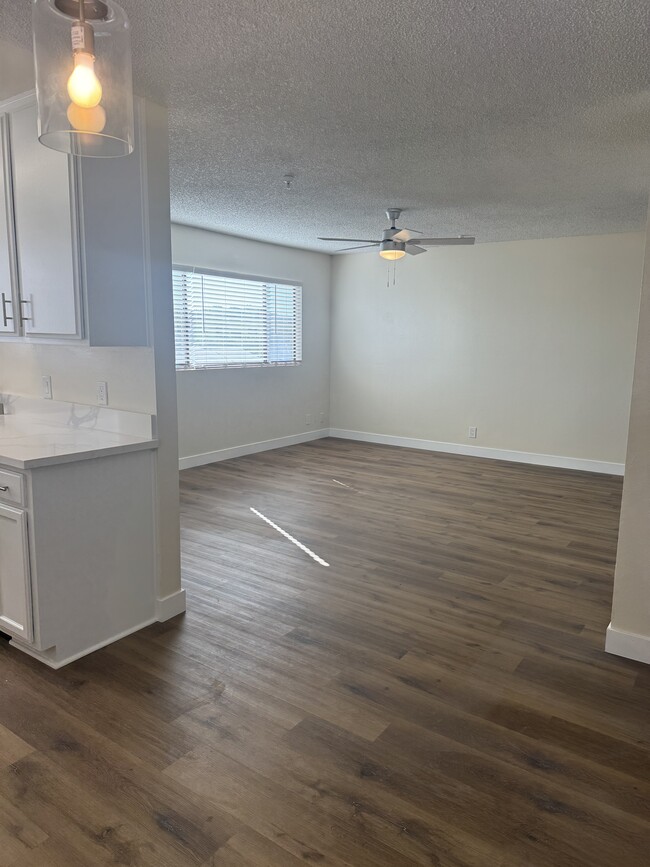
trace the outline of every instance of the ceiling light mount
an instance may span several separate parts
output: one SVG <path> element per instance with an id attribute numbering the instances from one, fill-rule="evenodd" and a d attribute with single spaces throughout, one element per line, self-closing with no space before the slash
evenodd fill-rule
<path id="1" fill-rule="evenodd" d="M 83 0 L 83 4 L 80 0 L 54 0 L 54 5 L 60 13 L 74 20 L 84 19 L 87 21 L 93 21 L 106 20 L 109 16 L 109 7 L 101 0 Z"/>

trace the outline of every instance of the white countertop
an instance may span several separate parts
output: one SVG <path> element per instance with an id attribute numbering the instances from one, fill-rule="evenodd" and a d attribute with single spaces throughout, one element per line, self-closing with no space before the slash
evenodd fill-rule
<path id="1" fill-rule="evenodd" d="M 41 411 L 40 402 L 31 401 L 24 406 L 18 401 L 10 405 L 12 413 L 0 415 L 0 466 L 11 468 L 26 469 L 99 457 L 137 450 L 157 448 L 158 441 L 146 432 L 146 424 L 137 419 L 135 426 L 131 417 L 141 414 L 124 413 L 114 410 L 67 405 L 64 412 L 56 412 L 51 403 Z M 142 415 L 142 419 L 148 419 L 151 425 L 151 416 Z M 118 429 L 103 429 L 99 426 L 105 427 Z"/>

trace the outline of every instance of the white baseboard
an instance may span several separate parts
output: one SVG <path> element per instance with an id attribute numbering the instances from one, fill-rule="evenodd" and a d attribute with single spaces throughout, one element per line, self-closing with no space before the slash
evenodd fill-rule
<path id="1" fill-rule="evenodd" d="M 180 458 L 178 466 L 181 470 L 274 449 L 280 448 L 330 436 L 337 438 L 409 448 L 479 457 L 491 459 L 614 475 L 624 475 L 625 464 L 556 455 L 551 455 L 428 440 L 360 431 L 332 428 L 321 429 L 259 442 L 250 443 L 242 445 Z"/>
<path id="2" fill-rule="evenodd" d="M 179 461 L 179 466 L 181 470 L 256 453 L 302 443 L 329 436 L 329 429 L 319 429 L 294 435 L 286 436 L 264 441 L 251 443 L 204 453 L 182 457 Z"/>
<path id="3" fill-rule="evenodd" d="M 156 599 L 156 618 L 159 623 L 167 620 L 182 613 L 186 610 L 185 590 L 181 589 L 165 597 Z"/>
<path id="4" fill-rule="evenodd" d="M 10 642 L 15 648 L 40 661 L 53 669 L 59 669 L 85 656 L 103 648 L 155 623 L 167 620 L 185 611 L 185 590 L 182 589 L 156 601 L 156 617 L 147 620 L 116 635 L 102 641 L 86 649 L 61 660 L 56 660 L 53 656 L 55 649 L 48 651 L 39 651 L 19 640 L 12 638 Z"/>
<path id="5" fill-rule="evenodd" d="M 624 464 L 553 455 L 540 454 L 509 450 L 419 439 L 407 437 L 378 434 L 360 431 L 331 428 L 328 434 L 332 437 L 409 448 L 449 453 L 553 467 L 616 475 L 624 475 Z"/>
<path id="6" fill-rule="evenodd" d="M 650 637 L 628 632 L 614 628 L 610 622 L 606 633 L 605 650 L 609 653 L 645 663 L 650 665 Z"/>
<path id="7" fill-rule="evenodd" d="M 10 644 L 22 652 L 42 662 L 51 668 L 57 670 L 75 661 L 107 646 L 149 626 L 156 622 L 156 618 L 151 618 L 139 624 L 83 650 L 61 660 L 54 659 L 50 651 L 39 651 L 14 638 L 10 639 Z"/>

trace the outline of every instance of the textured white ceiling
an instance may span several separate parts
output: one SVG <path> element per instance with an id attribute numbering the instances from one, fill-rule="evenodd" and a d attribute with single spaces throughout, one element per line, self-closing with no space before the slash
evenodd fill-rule
<path id="1" fill-rule="evenodd" d="M 362 0 L 241 0 L 235 3 L 122 0 L 132 22 L 136 89 L 167 104 L 170 110 L 172 174 L 172 216 L 176 221 L 286 244 L 332 250 L 336 245 L 316 242 L 317 234 L 373 237 L 384 225 L 383 209 L 392 205 L 405 208 L 404 224 L 438 234 L 473 233 L 479 241 L 637 230 L 646 214 L 650 160 L 650 6 L 647 0 Z M 29 1 L 0 0 L 0 35 L 29 45 Z M 296 175 L 292 191 L 284 190 L 284 174 Z"/>

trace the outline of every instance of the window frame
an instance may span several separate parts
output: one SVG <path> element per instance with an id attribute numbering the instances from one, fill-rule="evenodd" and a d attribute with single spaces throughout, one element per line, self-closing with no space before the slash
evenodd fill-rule
<path id="1" fill-rule="evenodd" d="M 188 366 L 180 367 L 176 366 L 176 345 L 175 316 L 173 316 L 175 357 L 174 358 L 176 373 L 189 373 L 222 371 L 236 369 L 263 369 L 297 367 L 302 365 L 304 360 L 303 345 L 303 283 L 294 280 L 281 278 L 273 278 L 266 276 L 252 275 L 198 266 L 185 265 L 172 262 L 172 309 L 173 307 L 173 271 L 181 271 L 187 273 L 195 273 L 227 279 L 256 282 L 262 284 L 292 287 L 300 290 L 300 360 L 276 362 L 238 362 L 216 365 L 208 365 L 193 367 Z"/>

